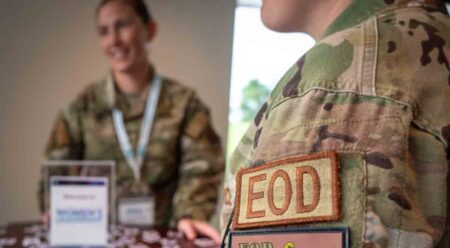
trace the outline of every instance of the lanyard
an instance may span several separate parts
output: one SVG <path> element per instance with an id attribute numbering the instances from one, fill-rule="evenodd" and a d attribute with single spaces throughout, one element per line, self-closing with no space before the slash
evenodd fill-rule
<path id="1" fill-rule="evenodd" d="M 115 108 L 112 110 L 114 125 L 121 149 L 128 164 L 131 169 L 136 180 L 140 180 L 140 174 L 144 159 L 146 150 L 150 136 L 160 92 L 162 83 L 161 77 L 155 73 L 146 104 L 144 118 L 141 125 L 138 144 L 136 153 L 134 153 L 128 135 L 127 135 L 123 118 L 123 113 Z"/>

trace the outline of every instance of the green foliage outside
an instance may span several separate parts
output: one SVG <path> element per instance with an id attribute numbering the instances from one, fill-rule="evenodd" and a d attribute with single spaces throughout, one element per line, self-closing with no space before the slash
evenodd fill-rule
<path id="1" fill-rule="evenodd" d="M 256 79 L 249 82 L 246 86 L 242 88 L 242 97 L 240 107 L 241 119 L 237 122 L 230 122 L 228 129 L 227 154 L 227 161 L 231 154 L 234 150 L 256 114 L 259 110 L 262 105 L 265 101 L 270 93 L 269 88 Z"/>
<path id="2" fill-rule="evenodd" d="M 266 99 L 270 93 L 270 90 L 265 85 L 261 84 L 259 80 L 253 79 L 242 89 L 243 93 L 241 101 L 240 109 L 242 113 L 242 120 L 247 122 L 252 120 L 259 109 Z"/>

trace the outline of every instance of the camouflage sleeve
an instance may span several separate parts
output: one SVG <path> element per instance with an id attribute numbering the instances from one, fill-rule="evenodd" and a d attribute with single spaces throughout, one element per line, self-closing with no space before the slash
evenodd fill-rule
<path id="1" fill-rule="evenodd" d="M 70 109 L 66 109 L 58 114 L 52 130 L 45 150 L 44 157 L 47 160 L 74 160 L 82 158 L 82 145 L 79 124 L 79 119 L 74 111 L 70 111 Z M 44 191 L 44 171 L 42 167 L 38 188 L 38 201 L 40 212 L 45 212 Z"/>
<path id="2" fill-rule="evenodd" d="M 448 145 L 444 144 L 440 139 L 431 133 L 418 127 L 414 123 L 410 125 L 408 150 L 410 151 L 410 160 L 407 165 L 416 170 L 416 184 L 418 197 L 421 202 L 421 210 L 426 218 L 427 223 L 431 226 L 433 240 L 435 244 L 439 242 L 440 247 L 449 247 L 449 242 L 440 237 L 448 236 L 446 229 L 446 214 L 448 211 L 445 205 L 447 201 L 446 199 L 448 188 L 446 179 L 448 166 L 446 156 L 446 148 L 448 151 Z M 429 202 L 437 202 L 430 205 Z"/>
<path id="3" fill-rule="evenodd" d="M 441 203 L 446 203 L 450 207 L 450 198 L 445 202 L 441 199 L 446 196 L 450 197 L 448 186 L 450 178 L 446 178 L 447 172 L 447 164 L 449 156 L 449 146 L 441 139 L 428 130 L 421 128 L 414 122 L 409 122 L 409 129 L 404 138 L 408 140 L 407 153 L 408 158 L 404 167 L 414 169 L 416 173 L 410 187 L 414 189 L 414 192 L 420 200 L 420 206 L 427 222 L 431 226 L 430 232 L 436 242 L 440 240 L 438 247 L 450 247 L 450 209 Z M 231 157 L 227 164 L 224 188 L 224 202 L 221 213 L 221 230 L 223 236 L 233 211 L 236 186 L 236 175 L 239 169 L 259 159 L 257 152 L 252 148 L 259 137 L 258 132 L 258 126 L 252 123 Z M 276 135 L 264 138 L 266 150 L 273 150 L 277 154 L 281 149 L 288 150 L 292 147 L 292 140 L 287 141 L 285 146 L 280 145 L 282 141 L 278 140 Z M 381 230 L 385 228 L 382 223 L 389 223 L 389 219 L 383 218 L 383 222 L 373 223 L 367 218 L 367 225 L 374 230 Z M 381 203 L 375 213 L 380 216 L 391 211 Z M 286 103 L 278 107 L 288 114 L 294 106 L 299 106 Z M 384 157 L 373 159 L 366 155 L 365 159 L 383 166 Z M 450 142 L 450 125 L 441 130 L 446 140 Z M 379 241 L 387 242 L 387 238 L 393 239 L 394 236 L 382 236 L 388 233 L 380 232 L 373 236 L 379 235 Z M 372 138 L 357 133 L 354 128 L 345 134 L 353 134 L 363 138 L 359 140 L 368 140 Z M 289 123 L 295 125 L 296 120 L 290 116 L 283 119 L 283 124 Z M 396 135 L 391 131 L 381 131 L 380 135 L 392 136 Z M 409 175 L 406 173 L 402 173 L 397 177 L 405 181 Z M 367 108 L 377 106 L 376 102 L 367 102 Z M 267 134 L 274 125 L 264 125 Z M 414 228 L 416 224 L 412 221 L 406 228 Z M 382 144 L 383 139 L 370 141 L 370 142 Z M 347 105 L 352 107 L 355 113 L 357 104 Z M 391 188 L 388 183 L 383 182 L 379 184 Z M 314 143 L 310 140 L 305 144 L 310 146 Z M 403 231 L 390 229 L 392 233 Z M 339 103 L 334 103 L 334 109 L 338 107 Z M 303 140 L 304 137 L 290 137 Z M 341 160 L 342 165 L 348 162 Z M 349 114 L 347 110 L 341 112 Z M 286 137 L 282 134 L 277 137 Z M 357 227 L 349 225 L 356 230 Z M 409 208 L 409 203 L 404 205 Z M 352 205 L 351 211 L 355 211 Z M 389 147 L 387 144 L 382 147 Z M 281 147 L 279 151 L 277 145 Z M 396 148 L 391 150 L 395 152 Z M 344 212 L 346 206 L 343 206 Z M 447 211 L 447 220 L 445 217 Z M 302 149 L 297 147 L 294 149 Z"/>
<path id="4" fill-rule="evenodd" d="M 218 192 L 218 186 L 222 178 L 224 162 L 222 149 L 219 136 L 214 131 L 211 123 L 208 109 L 200 101 L 194 94 L 190 99 L 187 105 L 184 128 L 181 139 L 181 163 L 179 169 L 180 178 L 179 178 L 177 191 L 174 197 L 174 208 L 173 223 L 184 217 L 188 217 L 199 220 L 208 221 L 215 210 Z"/>
<path id="5" fill-rule="evenodd" d="M 79 124 L 78 118 L 73 114 L 66 114 L 65 112 L 61 112 L 57 117 L 50 135 L 45 152 L 45 158 L 51 160 L 59 160 L 78 159 L 82 157 L 82 147 L 81 143 L 79 136 L 74 133 L 74 129 L 78 129 Z"/>
<path id="6" fill-rule="evenodd" d="M 448 171 L 447 174 L 447 216 L 446 221 L 444 225 L 444 230 L 443 235 L 438 246 L 436 247 L 441 248 L 443 248 L 450 247 L 450 171 Z M 450 124 L 448 125 L 442 129 L 443 134 L 445 138 L 448 142 L 447 151 L 447 158 L 448 168 L 450 168 Z"/>
<path id="7" fill-rule="evenodd" d="M 257 128 L 252 122 L 235 149 L 226 164 L 225 174 L 224 185 L 223 191 L 224 197 L 223 205 L 221 206 L 220 219 L 220 228 L 222 235 L 226 231 L 227 225 L 231 219 L 231 214 L 233 210 L 234 206 L 234 197 L 236 189 L 236 184 L 235 177 L 238 171 L 242 167 L 248 167 L 252 151 L 253 138 L 257 132 Z"/>

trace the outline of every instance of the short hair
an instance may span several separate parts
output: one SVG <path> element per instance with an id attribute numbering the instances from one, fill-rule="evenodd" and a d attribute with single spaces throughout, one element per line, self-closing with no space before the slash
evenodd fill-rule
<path id="1" fill-rule="evenodd" d="M 115 1 L 120 2 L 131 7 L 134 11 L 140 18 L 146 24 L 153 21 L 153 18 L 151 14 L 144 1 L 145 0 L 103 0 L 101 1 L 100 1 L 96 8 L 95 15 L 97 16 L 102 7 L 108 3 L 111 2 Z"/>

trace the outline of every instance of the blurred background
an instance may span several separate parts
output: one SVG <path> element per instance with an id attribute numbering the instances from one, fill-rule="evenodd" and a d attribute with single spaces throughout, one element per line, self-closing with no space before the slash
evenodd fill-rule
<path id="1" fill-rule="evenodd" d="M 94 10 L 98 1 L 38 0 L 0 0 L 0 73 L 0 226 L 13 222 L 39 220 L 36 194 L 44 150 L 57 111 L 74 99 L 86 85 L 102 78 L 107 72 L 108 66 L 100 51 L 95 30 Z M 145 0 L 159 25 L 156 38 L 150 47 L 150 57 L 157 70 L 162 74 L 196 89 L 200 97 L 209 107 L 212 113 L 213 123 L 221 138 L 228 157 L 234 149 L 252 118 L 284 72 L 314 44 L 313 40 L 305 34 L 280 34 L 267 30 L 261 22 L 259 12 L 261 0 Z M 217 214 L 212 222 L 217 226 Z"/>
<path id="2" fill-rule="evenodd" d="M 39 219 L 36 194 L 40 168 L 43 161 L 43 152 L 57 111 L 74 99 L 86 85 L 103 77 L 107 72 L 108 66 L 100 51 L 95 30 L 94 9 L 99 1 L 37 0 L 0 0 L 0 143 L 0 226 L 10 222 L 35 220 Z M 222 138 L 225 147 L 227 129 L 228 95 L 230 76 L 232 43 L 235 2 L 228 0 L 152 0 L 146 1 L 159 25 L 158 33 L 150 48 L 150 58 L 161 74 L 170 77 L 196 89 L 202 100 L 211 108 L 214 126 Z"/>
<path id="3" fill-rule="evenodd" d="M 231 79 L 230 88 L 228 137 L 227 142 L 227 158 L 229 157 L 240 140 L 253 118 L 272 90 L 278 81 L 291 66 L 308 50 L 314 45 L 314 40 L 306 34 L 300 33 L 276 33 L 266 28 L 263 24 L 260 17 L 260 9 L 261 1 L 255 0 L 242 0 L 237 2 L 234 17 L 234 23 Z"/>

